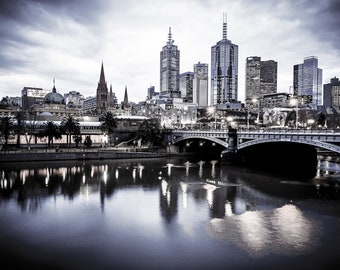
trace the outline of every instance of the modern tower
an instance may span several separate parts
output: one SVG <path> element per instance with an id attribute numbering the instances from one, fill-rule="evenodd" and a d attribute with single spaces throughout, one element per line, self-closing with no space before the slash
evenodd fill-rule
<path id="1" fill-rule="evenodd" d="M 160 95 L 167 95 L 173 98 L 180 98 L 179 83 L 180 59 L 180 52 L 174 42 L 173 38 L 172 40 L 171 28 L 169 28 L 168 40 L 166 45 L 162 49 L 160 53 Z"/>
<path id="2" fill-rule="evenodd" d="M 193 91 L 193 103 L 197 103 L 199 107 L 200 106 L 208 106 L 209 101 L 208 98 L 208 83 L 209 85 L 208 76 L 208 64 L 198 62 L 198 63 L 194 65 L 194 70 Z"/>
<path id="3" fill-rule="evenodd" d="M 101 67 L 100 77 L 97 88 L 96 97 L 96 108 L 98 112 L 98 113 L 102 113 L 106 111 L 108 107 L 108 89 L 107 84 L 105 80 L 104 70 L 103 65 L 103 61 Z"/>
<path id="4" fill-rule="evenodd" d="M 277 93 L 277 62 L 271 60 L 265 61 L 261 61 L 261 57 L 256 56 L 246 57 L 246 103 L 248 104 L 253 99 L 261 99 L 264 95 Z"/>
<path id="5" fill-rule="evenodd" d="M 294 95 L 301 97 L 306 104 L 311 104 L 315 109 L 318 105 L 322 105 L 323 100 L 322 99 L 322 69 L 318 68 L 318 58 L 314 56 L 310 56 L 305 58 L 303 63 L 301 64 L 294 65 L 293 85 L 294 91 Z"/>
<path id="6" fill-rule="evenodd" d="M 339 78 L 335 77 L 330 79 L 330 83 L 326 84 L 324 84 L 323 89 L 323 103 L 324 107 L 333 107 L 337 109 L 338 111 L 340 108 L 340 83 Z"/>
<path id="7" fill-rule="evenodd" d="M 181 95 L 181 98 L 186 102 L 192 103 L 193 101 L 193 85 L 194 73 L 189 71 L 179 75 L 179 87 Z"/>
<path id="8" fill-rule="evenodd" d="M 227 21 L 226 14 L 224 14 L 223 23 L 223 31 L 222 40 L 218 41 L 216 45 L 211 47 L 211 101 L 212 105 L 231 103 L 234 103 L 238 101 L 238 45 L 233 44 L 230 40 L 227 39 Z"/>

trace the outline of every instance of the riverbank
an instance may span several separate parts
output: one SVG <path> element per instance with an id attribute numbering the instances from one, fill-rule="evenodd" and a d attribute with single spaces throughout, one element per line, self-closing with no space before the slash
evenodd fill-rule
<path id="1" fill-rule="evenodd" d="M 90 160 L 113 159 L 145 158 L 162 157 L 172 156 L 175 155 L 179 155 L 179 153 L 173 153 L 164 151 L 166 150 L 154 151 L 140 151 L 139 149 L 119 148 L 111 148 L 85 149 L 87 150 L 79 149 L 69 149 L 56 149 L 34 150 L 30 151 L 26 150 L 10 151 L 5 152 L 0 154 L 0 163 L 9 162 L 26 162 L 49 161 L 76 160 Z"/>

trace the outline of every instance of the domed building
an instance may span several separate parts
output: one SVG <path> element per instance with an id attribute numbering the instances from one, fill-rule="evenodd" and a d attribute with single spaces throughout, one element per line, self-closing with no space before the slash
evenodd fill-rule
<path id="1" fill-rule="evenodd" d="M 65 101 L 64 97 L 60 94 L 56 92 L 55 81 L 54 79 L 54 86 L 53 84 L 52 92 L 47 94 L 44 98 L 44 104 L 64 104 L 65 106 Z"/>
<path id="2" fill-rule="evenodd" d="M 45 96 L 42 104 L 36 106 L 32 106 L 31 108 L 31 112 L 35 113 L 38 117 L 40 119 L 45 119 L 45 118 L 57 120 L 61 119 L 64 116 L 70 114 L 75 115 L 80 114 L 80 111 L 76 108 L 74 108 L 66 106 L 65 100 L 64 96 L 57 92 L 55 85 L 55 78 L 53 81 L 53 86 L 52 91 Z"/>

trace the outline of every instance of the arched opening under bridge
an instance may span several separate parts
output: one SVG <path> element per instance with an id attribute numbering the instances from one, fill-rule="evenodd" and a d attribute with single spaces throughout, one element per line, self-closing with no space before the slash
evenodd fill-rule
<path id="1" fill-rule="evenodd" d="M 218 140 L 206 138 L 192 137 L 188 138 L 183 138 L 174 142 L 174 144 L 178 149 L 179 152 L 184 153 L 199 155 L 217 157 L 219 158 L 221 156 L 221 152 L 226 149 L 226 145 L 224 145 L 220 144 Z"/>
<path id="2" fill-rule="evenodd" d="M 314 146 L 307 144 L 292 142 L 268 142 L 251 145 L 243 148 L 237 151 L 236 160 L 241 163 L 249 167 L 256 169 L 274 172 L 299 178 L 311 178 L 316 175 L 317 167 L 317 151 Z"/>

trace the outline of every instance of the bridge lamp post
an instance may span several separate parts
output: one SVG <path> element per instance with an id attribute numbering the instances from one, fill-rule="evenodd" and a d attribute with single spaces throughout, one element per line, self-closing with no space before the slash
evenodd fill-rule
<path id="1" fill-rule="evenodd" d="M 312 128 L 312 126 L 315 122 L 315 120 L 313 119 L 309 119 L 308 118 L 307 123 L 310 129 Z"/>
<path id="2" fill-rule="evenodd" d="M 214 128 L 215 130 L 217 125 L 216 120 L 217 122 L 216 117 L 216 108 L 213 106 L 208 108 L 208 112 L 212 115 L 214 115 Z"/>
<path id="3" fill-rule="evenodd" d="M 233 123 L 233 117 L 229 116 L 226 118 L 227 122 L 228 124 L 229 122 L 230 127 Z"/>
<path id="4" fill-rule="evenodd" d="M 290 103 L 292 106 L 296 106 L 296 121 L 295 125 L 297 129 L 298 127 L 298 107 L 299 103 L 298 98 L 294 98 L 290 100 Z"/>

